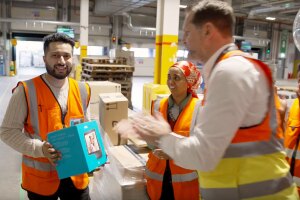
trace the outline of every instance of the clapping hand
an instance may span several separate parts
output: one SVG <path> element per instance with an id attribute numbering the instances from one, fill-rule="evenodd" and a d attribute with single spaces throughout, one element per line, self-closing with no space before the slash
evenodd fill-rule
<path id="1" fill-rule="evenodd" d="M 149 115 L 149 114 L 140 113 L 138 114 L 133 116 L 128 120 L 123 120 L 118 123 L 115 128 L 115 131 L 119 133 L 122 137 L 127 138 L 129 134 L 130 135 L 137 135 L 139 138 L 144 140 L 149 144 L 156 146 L 158 146 L 158 142 L 160 138 L 161 137 L 168 134 L 172 132 L 170 126 L 165 120 L 160 113 L 155 113 L 154 116 Z"/>

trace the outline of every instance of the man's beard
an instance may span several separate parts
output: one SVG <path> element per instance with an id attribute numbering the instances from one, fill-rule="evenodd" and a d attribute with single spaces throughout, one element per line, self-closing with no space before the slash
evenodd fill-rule
<path id="1" fill-rule="evenodd" d="M 46 70 L 48 74 L 57 79 L 63 79 L 67 77 L 71 72 L 72 71 L 72 67 L 71 67 L 67 65 L 66 66 L 67 70 L 66 68 L 66 72 L 65 74 L 57 73 L 55 71 L 56 67 L 61 65 L 58 64 L 54 65 L 52 69 L 48 64 L 45 63 L 46 67 Z"/>

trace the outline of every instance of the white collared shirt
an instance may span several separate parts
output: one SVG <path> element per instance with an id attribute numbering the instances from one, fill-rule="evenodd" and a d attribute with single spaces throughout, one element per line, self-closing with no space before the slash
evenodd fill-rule
<path id="1" fill-rule="evenodd" d="M 214 64 L 222 52 L 232 44 L 228 44 L 219 49 L 207 62 L 204 66 L 204 78 L 206 82 L 207 93 L 205 105 L 197 116 L 195 126 L 191 128 L 191 137 L 184 138 L 172 133 L 161 138 L 159 142 L 159 147 L 174 160 L 176 164 L 182 167 L 192 169 L 197 169 L 203 171 L 210 171 L 214 169 L 222 158 L 223 155 L 239 127 L 245 127 L 259 124 L 264 118 L 268 109 L 268 101 L 270 92 L 266 77 L 260 69 L 243 57 L 236 56 L 220 61 L 215 67 Z"/>

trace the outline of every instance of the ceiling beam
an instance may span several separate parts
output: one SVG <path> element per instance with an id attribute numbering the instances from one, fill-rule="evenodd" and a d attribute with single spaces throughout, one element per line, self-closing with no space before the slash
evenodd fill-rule
<path id="1" fill-rule="evenodd" d="M 284 14 L 297 13 L 298 12 L 300 8 L 294 8 L 296 9 L 292 9 L 284 11 L 279 12 L 279 14 Z"/>

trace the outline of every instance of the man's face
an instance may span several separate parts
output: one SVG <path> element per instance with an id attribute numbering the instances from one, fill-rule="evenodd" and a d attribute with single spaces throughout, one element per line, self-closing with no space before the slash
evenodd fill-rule
<path id="1" fill-rule="evenodd" d="M 188 58 L 192 60 L 196 60 L 202 64 L 206 62 L 208 58 L 207 57 L 207 50 L 205 46 L 205 34 L 203 29 L 195 26 L 192 22 L 193 14 L 194 13 L 188 13 L 186 16 L 183 26 L 184 35 L 183 36 L 183 40 L 184 44 L 189 52 Z"/>
<path id="2" fill-rule="evenodd" d="M 52 42 L 51 44 L 50 42 L 48 49 L 43 58 L 46 66 L 47 73 L 57 79 L 63 79 L 67 77 L 70 73 L 72 69 L 73 60 L 72 59 L 72 47 L 71 45 L 67 43 L 57 42 Z"/>

